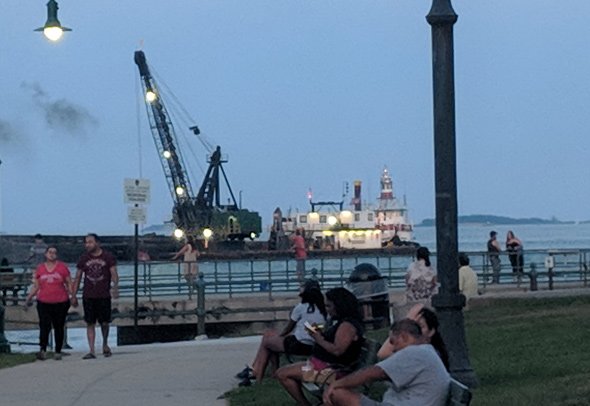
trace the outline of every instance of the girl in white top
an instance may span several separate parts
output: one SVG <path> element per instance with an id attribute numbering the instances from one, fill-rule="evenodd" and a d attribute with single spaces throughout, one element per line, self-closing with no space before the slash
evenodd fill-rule
<path id="1" fill-rule="evenodd" d="M 416 252 L 416 260 L 409 267 L 406 276 L 406 297 L 408 301 L 418 301 L 426 299 L 430 299 L 433 295 L 437 293 L 437 282 L 436 271 L 432 266 L 429 257 L 429 250 L 425 247 L 419 247 Z"/>
<path id="2" fill-rule="evenodd" d="M 284 352 L 296 355 L 310 355 L 313 347 L 314 341 L 304 326 L 307 323 L 321 330 L 325 322 L 326 313 L 323 296 L 317 282 L 308 280 L 300 292 L 301 302 L 293 308 L 287 325 L 280 334 L 272 331 L 265 333 L 251 368 L 248 366 L 236 376 L 243 379 L 239 386 L 245 386 L 250 384 L 250 378 L 255 378 L 258 384 L 262 381 L 269 361 L 272 365 L 273 373 L 278 369 L 279 355 Z"/>

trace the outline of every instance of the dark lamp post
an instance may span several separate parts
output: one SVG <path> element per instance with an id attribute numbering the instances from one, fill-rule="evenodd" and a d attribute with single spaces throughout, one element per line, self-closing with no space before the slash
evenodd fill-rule
<path id="1" fill-rule="evenodd" d="M 439 317 L 441 333 L 448 349 L 451 375 L 468 386 L 473 387 L 477 385 L 477 379 L 469 361 L 465 333 L 462 309 L 465 305 L 465 297 L 459 292 L 458 279 L 457 195 L 456 169 L 455 124 L 453 26 L 458 19 L 452 7 L 451 0 L 433 0 L 432 8 L 426 18 L 432 29 L 433 80 L 434 122 L 435 184 L 436 198 L 436 244 L 438 277 L 441 284 L 439 293 L 432 298 L 432 304 L 435 308 Z"/>
<path id="2" fill-rule="evenodd" d="M 58 6 L 57 2 L 54 0 L 49 0 L 47 4 L 48 14 L 47 20 L 44 26 L 36 29 L 33 31 L 42 31 L 47 38 L 51 41 L 58 41 L 62 36 L 64 31 L 73 31 L 69 28 L 63 27 L 59 21 L 57 16 Z"/>

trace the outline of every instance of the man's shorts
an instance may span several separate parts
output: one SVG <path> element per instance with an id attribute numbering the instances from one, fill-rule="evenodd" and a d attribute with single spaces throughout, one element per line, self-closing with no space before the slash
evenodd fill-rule
<path id="1" fill-rule="evenodd" d="M 302 343 L 298 341 L 294 335 L 289 335 L 285 337 L 283 342 L 285 353 L 292 355 L 309 356 L 312 352 L 313 346 Z"/>
<path id="2" fill-rule="evenodd" d="M 371 399 L 364 395 L 361 395 L 360 402 L 360 406 L 386 406 L 390 405 L 389 403 L 385 403 L 376 401 Z"/>
<path id="3" fill-rule="evenodd" d="M 101 323 L 107 323 L 111 322 L 111 298 L 83 298 L 84 319 L 87 324 L 96 324 L 96 322 Z"/>

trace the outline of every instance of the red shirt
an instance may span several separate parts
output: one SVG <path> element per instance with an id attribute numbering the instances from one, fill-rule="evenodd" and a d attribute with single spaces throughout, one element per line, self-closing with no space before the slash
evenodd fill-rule
<path id="1" fill-rule="evenodd" d="M 37 268 L 35 273 L 35 277 L 38 281 L 39 289 L 37 296 L 38 301 L 45 303 L 60 303 L 68 301 L 69 295 L 65 283 L 66 278 L 70 276 L 70 272 L 67 266 L 63 262 L 57 261 L 55 266 L 52 271 L 49 271 L 44 263 L 40 264 Z"/>
<path id="2" fill-rule="evenodd" d="M 298 259 L 305 259 L 307 255 L 306 252 L 305 246 L 305 242 L 304 238 L 300 235 L 295 235 L 293 238 L 293 245 L 295 253 L 295 258 Z"/>

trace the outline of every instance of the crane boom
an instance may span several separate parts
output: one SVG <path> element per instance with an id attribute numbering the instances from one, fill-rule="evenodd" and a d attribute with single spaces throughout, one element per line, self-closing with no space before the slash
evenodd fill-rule
<path id="1" fill-rule="evenodd" d="M 233 239 L 242 239 L 246 236 L 252 238 L 259 235 L 261 231 L 261 220 L 258 213 L 239 208 L 222 165 L 226 161 L 222 158 L 221 149 L 218 145 L 208 158 L 209 166 L 208 171 L 196 197 L 195 197 L 177 139 L 174 128 L 157 85 L 151 74 L 143 51 L 135 51 L 134 60 L 138 67 L 151 131 L 170 192 L 174 202 L 173 219 L 178 228 L 189 234 L 196 234 L 205 228 L 212 228 L 217 237 Z M 220 172 L 223 176 L 231 197 L 227 205 L 222 205 L 219 186 Z M 198 135 L 198 127 L 194 126 L 190 128 Z"/>

